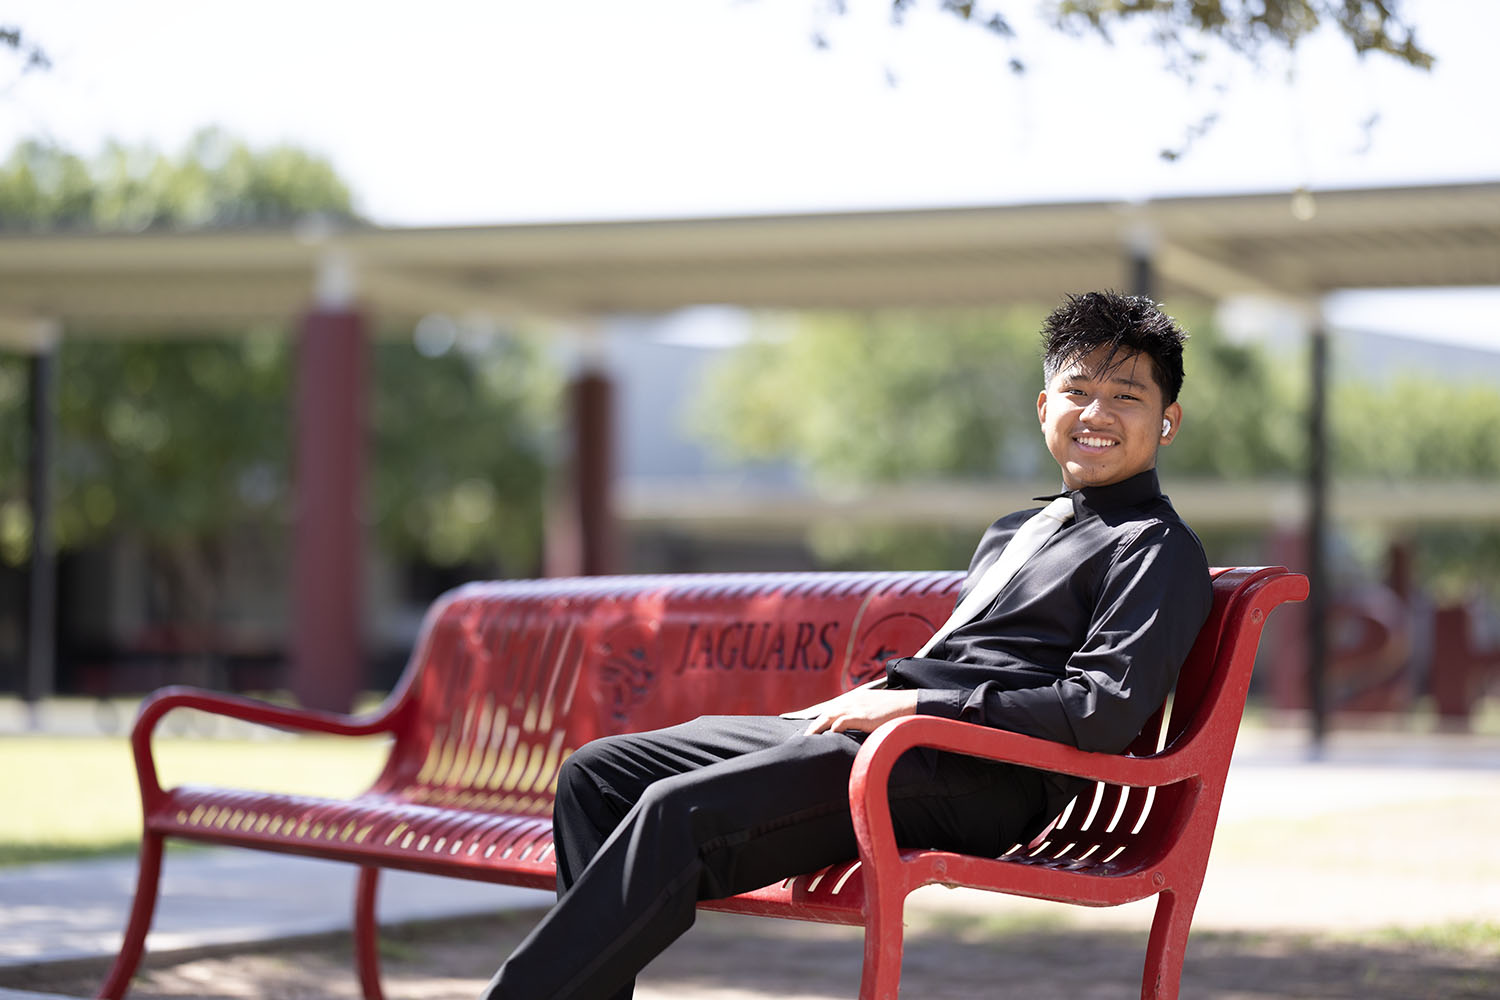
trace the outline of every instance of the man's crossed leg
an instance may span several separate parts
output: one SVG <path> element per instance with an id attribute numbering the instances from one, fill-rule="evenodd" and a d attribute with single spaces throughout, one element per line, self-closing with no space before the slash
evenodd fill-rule
<path id="1" fill-rule="evenodd" d="M 702 718 L 666 730 L 595 740 L 568 758 L 559 776 L 554 814 L 554 834 L 560 899 L 492 979 L 484 1000 L 588 1000 L 629 997 L 636 972 L 693 924 L 698 900 L 726 897 L 853 858 L 857 853 L 848 801 L 849 774 L 864 734 L 847 732 L 805 735 L 806 722 L 772 717 L 723 716 Z M 890 796 L 898 844 L 996 856 L 1008 848 L 1044 804 L 1041 775 L 1029 769 L 934 751 L 914 750 L 900 758 L 890 776 Z"/>

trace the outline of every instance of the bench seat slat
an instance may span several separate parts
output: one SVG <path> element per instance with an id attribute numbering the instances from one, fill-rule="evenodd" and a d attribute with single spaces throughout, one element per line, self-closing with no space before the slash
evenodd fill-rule
<path id="1" fill-rule="evenodd" d="M 551 889 L 555 884 L 550 817 L 463 811 L 408 802 L 396 797 L 372 794 L 341 800 L 263 792 L 247 792 L 196 786 L 177 787 L 146 819 L 147 829 L 154 833 L 351 862 L 443 874 Z"/>
<path id="2" fill-rule="evenodd" d="M 458 809 L 416 803 L 399 796 L 370 793 L 347 800 L 194 786 L 175 787 L 147 819 L 147 828 L 159 834 L 344 861 L 550 889 L 556 884 L 550 817 Z M 865 895 L 860 863 L 855 860 L 779 882 L 741 896 L 704 903 L 705 908 L 749 914 L 771 914 L 839 924 L 862 924 Z M 1045 846 L 1015 845 L 977 884 L 1006 885 L 1005 867 L 1023 866 L 1109 877 L 1132 875 L 1140 866 L 1127 864 L 1129 855 L 1109 856 L 1114 852 L 1096 849 L 1088 859 L 1057 855 L 1063 846 L 1054 833 Z M 943 851 L 907 850 L 901 852 L 904 863 L 949 866 L 963 858 Z"/>

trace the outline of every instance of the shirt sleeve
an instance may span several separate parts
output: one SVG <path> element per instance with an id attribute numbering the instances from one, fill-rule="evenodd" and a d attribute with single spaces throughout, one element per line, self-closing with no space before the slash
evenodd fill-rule
<path id="1" fill-rule="evenodd" d="M 1154 521 L 1118 549 L 1105 573 L 1084 641 L 1065 663 L 1062 676 L 1050 685 L 1015 689 L 989 680 L 968 691 L 923 689 L 918 692 L 917 711 L 981 724 L 1103 752 L 1123 752 L 1167 695 L 1211 607 L 1212 593 L 1202 549 L 1186 528 Z"/>

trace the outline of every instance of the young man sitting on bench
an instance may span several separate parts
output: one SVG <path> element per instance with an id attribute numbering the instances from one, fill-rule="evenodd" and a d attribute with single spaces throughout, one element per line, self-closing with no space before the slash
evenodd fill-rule
<path id="1" fill-rule="evenodd" d="M 1211 606 L 1211 587 L 1203 548 L 1158 488 L 1156 453 L 1180 432 L 1183 332 L 1148 299 L 1097 292 L 1072 297 L 1043 324 L 1045 386 L 1036 401 L 1040 428 L 1066 488 L 1042 509 L 1016 512 L 996 520 L 979 542 L 953 615 L 915 655 L 889 661 L 884 678 L 813 707 L 776 717 L 710 716 L 664 730 L 607 738 L 585 745 L 567 760 L 558 779 L 554 816 L 559 901 L 495 974 L 485 1000 L 599 1000 L 630 997 L 636 973 L 692 924 L 699 900 L 727 897 L 857 856 L 847 791 L 851 768 L 862 739 L 884 722 L 918 712 L 959 719 L 1103 752 L 1122 752 L 1166 696 Z M 1004 763 L 919 748 L 900 758 L 889 781 L 897 843 L 995 857 L 1041 830 L 1086 783 Z"/>

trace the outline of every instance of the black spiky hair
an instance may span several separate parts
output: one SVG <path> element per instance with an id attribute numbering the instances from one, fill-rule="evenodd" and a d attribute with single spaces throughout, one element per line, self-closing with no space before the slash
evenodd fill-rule
<path id="1" fill-rule="evenodd" d="M 1061 368 L 1102 348 L 1106 350 L 1103 373 L 1111 371 L 1132 354 L 1139 353 L 1151 358 L 1153 375 L 1163 394 L 1165 405 L 1176 401 L 1184 379 L 1183 348 L 1188 335 L 1152 299 L 1107 290 L 1068 295 L 1065 303 L 1048 316 L 1042 327 L 1044 373 L 1048 385 Z"/>

